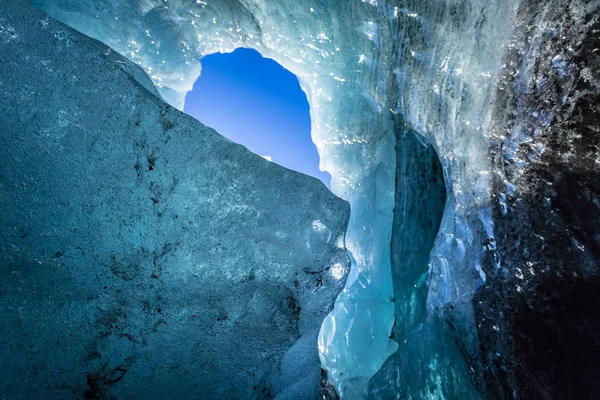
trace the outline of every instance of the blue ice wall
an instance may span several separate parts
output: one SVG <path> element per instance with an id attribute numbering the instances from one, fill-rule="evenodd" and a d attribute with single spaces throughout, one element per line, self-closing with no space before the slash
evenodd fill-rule
<path id="1" fill-rule="evenodd" d="M 110 48 L 54 20 L 26 2 L 0 0 L 0 143 L 0 397 L 8 399 L 318 399 L 321 371 L 316 339 L 322 322 L 343 287 L 349 264 L 344 244 L 349 208 L 318 180 L 268 162 L 160 100 L 147 74 Z"/>

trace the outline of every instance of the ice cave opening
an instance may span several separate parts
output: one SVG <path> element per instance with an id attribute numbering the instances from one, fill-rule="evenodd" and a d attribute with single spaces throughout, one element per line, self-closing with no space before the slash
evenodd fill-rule
<path id="1" fill-rule="evenodd" d="M 288 168 L 320 179 L 329 188 L 331 175 L 319 169 L 319 155 L 316 147 L 311 138 L 311 126 L 309 105 L 306 95 L 300 85 L 297 77 L 274 60 L 262 56 L 258 51 L 247 48 L 239 48 L 229 53 L 215 53 L 204 56 L 200 61 L 202 71 L 193 88 L 186 96 L 184 111 L 231 140 L 244 146 L 253 152 L 271 161 Z"/>

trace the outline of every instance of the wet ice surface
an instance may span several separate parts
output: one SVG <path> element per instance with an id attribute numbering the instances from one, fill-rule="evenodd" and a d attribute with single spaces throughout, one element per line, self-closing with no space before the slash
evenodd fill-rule
<path id="1" fill-rule="evenodd" d="M 151 92 L 154 87 L 142 70 L 107 47 L 57 22 L 27 3 L 2 1 L 0 7 L 0 95 L 2 102 L 0 165 L 0 345 L 2 360 L 0 391 L 3 397 L 14 399 L 97 399 L 101 398 L 188 399 L 317 398 L 321 377 L 317 340 L 319 328 L 343 286 L 350 263 L 343 245 L 349 211 L 347 203 L 333 195 L 320 181 L 266 161 L 163 102 Z"/>

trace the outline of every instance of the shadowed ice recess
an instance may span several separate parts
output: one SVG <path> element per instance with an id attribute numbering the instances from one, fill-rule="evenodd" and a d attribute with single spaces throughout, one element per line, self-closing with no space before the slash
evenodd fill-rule
<path id="1" fill-rule="evenodd" d="M 547 0 L 447 0 L 443 1 L 391 0 L 326 1 L 322 0 L 33 0 L 29 1 L 54 18 L 107 45 L 145 70 L 162 100 L 184 111 L 186 98 L 201 74 L 201 58 L 216 53 L 230 53 L 241 48 L 253 49 L 296 75 L 310 105 L 311 136 L 320 157 L 319 169 L 331 174 L 331 192 L 350 203 L 350 218 L 344 241 L 352 264 L 346 283 L 320 329 L 317 340 L 321 364 L 341 399 L 462 399 L 531 397 L 531 393 L 550 393 L 555 399 L 573 394 L 556 388 L 561 373 L 536 363 L 534 354 L 547 354 L 541 328 L 517 321 L 535 321 L 537 309 L 552 322 L 553 312 L 563 293 L 593 293 L 598 272 L 598 226 L 580 227 L 580 220 L 594 221 L 598 214 L 596 180 L 585 177 L 588 170 L 598 171 L 597 145 L 577 130 L 581 129 L 596 138 L 598 116 L 591 106 L 599 89 L 597 56 L 598 2 Z M 293 381 L 284 373 L 273 379 L 285 388 Z M 567 309 L 582 309 L 578 302 L 567 302 Z M 314 232 L 320 232 L 322 221 L 315 219 Z M 570 352 L 549 354 L 559 360 Z M 577 189 L 586 195 L 568 195 Z M 280 398 L 268 393 L 261 398 Z"/>

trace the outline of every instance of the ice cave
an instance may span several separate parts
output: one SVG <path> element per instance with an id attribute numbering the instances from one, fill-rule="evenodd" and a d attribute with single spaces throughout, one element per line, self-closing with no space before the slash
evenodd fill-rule
<path id="1" fill-rule="evenodd" d="M 364 400 L 599 399 L 600 387 L 600 0 L 0 0 L 0 399 Z M 296 76 L 310 111 L 310 137 L 319 161 L 314 174 L 266 159 L 251 143 L 237 143 L 192 113 L 185 99 L 202 77 L 202 58 L 235 52 L 256 51 Z M 243 122 L 239 113 L 223 111 L 224 118 L 254 128 L 253 137 L 272 134 L 270 126 Z M 205 102 L 237 101 L 239 92 L 203 91 Z"/>

